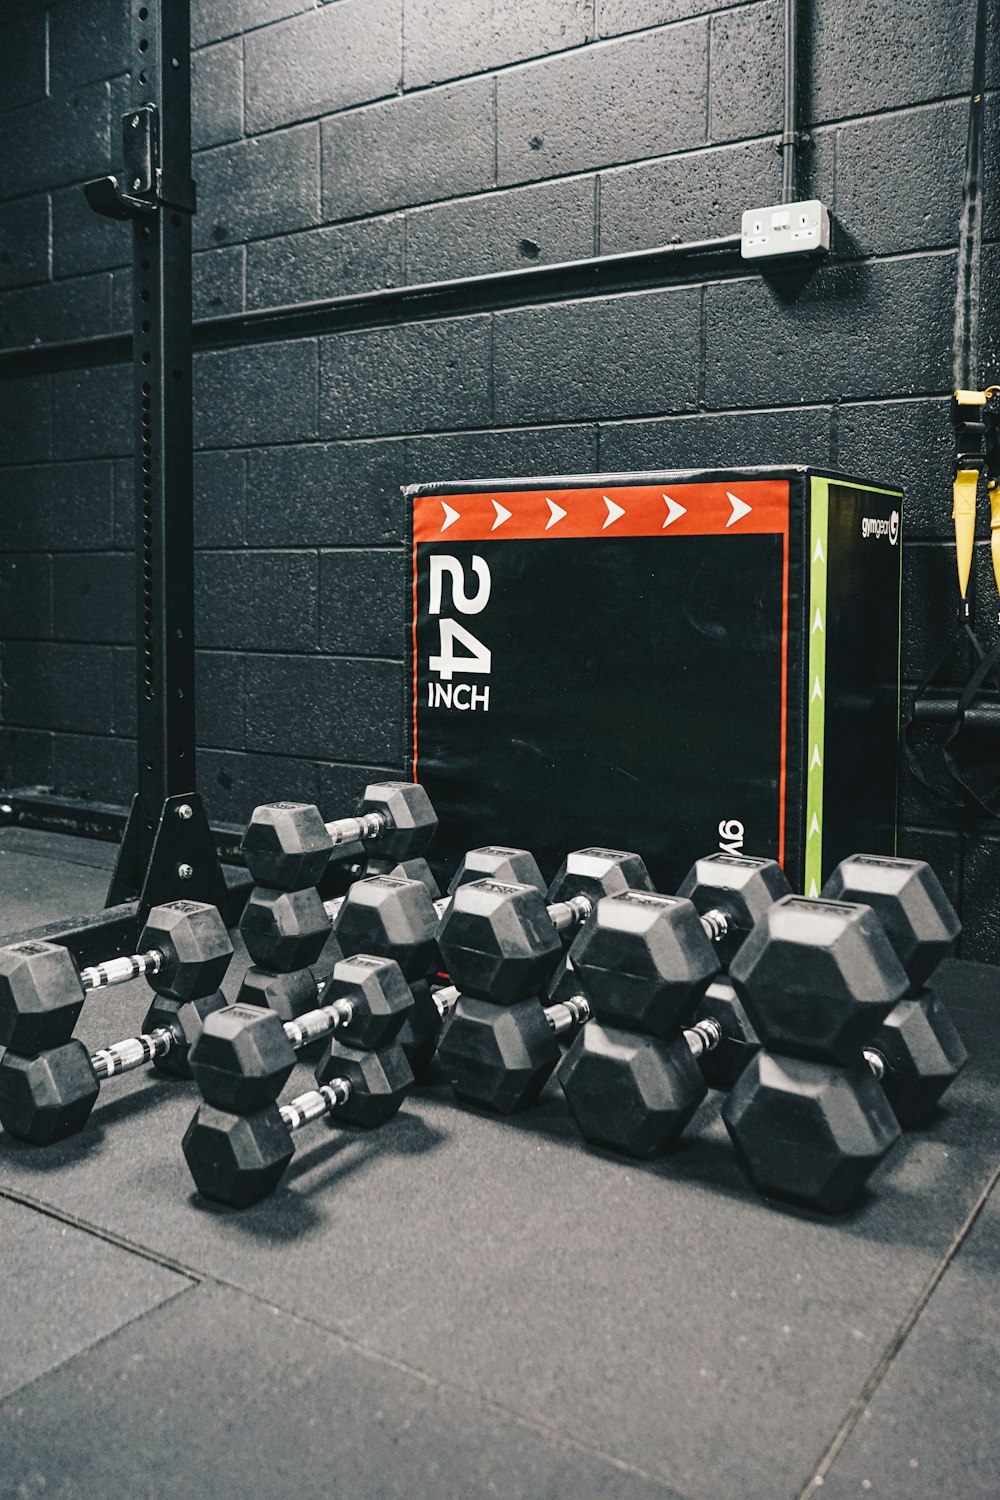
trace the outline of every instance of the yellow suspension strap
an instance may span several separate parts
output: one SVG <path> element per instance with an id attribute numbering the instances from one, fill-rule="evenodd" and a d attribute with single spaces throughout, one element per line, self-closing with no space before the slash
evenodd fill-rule
<path id="1" fill-rule="evenodd" d="M 984 394 L 986 398 L 983 414 L 985 467 L 991 515 L 991 550 L 993 571 L 1000 599 L 1000 384 L 988 387 Z"/>
<path id="2" fill-rule="evenodd" d="M 986 392 L 958 389 L 953 394 L 952 419 L 955 436 L 955 456 L 953 490 L 953 511 L 959 591 L 968 613 L 968 589 L 974 551 L 976 520 L 976 505 L 979 479 L 985 465 L 982 455 L 984 435 L 983 414 L 987 399 Z"/>

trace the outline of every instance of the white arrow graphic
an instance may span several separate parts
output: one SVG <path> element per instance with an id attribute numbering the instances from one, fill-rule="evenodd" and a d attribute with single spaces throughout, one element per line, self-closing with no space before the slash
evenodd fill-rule
<path id="1" fill-rule="evenodd" d="M 810 770 L 817 767 L 821 767 L 821 759 L 818 745 L 814 746 L 812 759 L 810 765 Z"/>
<path id="2" fill-rule="evenodd" d="M 607 517 L 601 528 L 605 529 L 626 513 L 624 508 L 618 505 L 605 495 L 604 499 L 607 509 Z"/>
<path id="3" fill-rule="evenodd" d="M 549 519 L 545 524 L 545 529 L 547 530 L 560 521 L 566 516 L 567 512 L 546 496 L 546 503 L 549 507 L 550 515 Z"/>
<path id="4" fill-rule="evenodd" d="M 814 701 L 817 699 L 823 700 L 823 694 L 818 674 L 815 679 L 810 701 Z"/>
<path id="5" fill-rule="evenodd" d="M 668 513 L 661 529 L 665 529 L 669 526 L 681 516 L 687 513 L 686 508 L 664 493 L 663 497 L 668 508 Z"/>
<path id="6" fill-rule="evenodd" d="M 814 834 L 817 835 L 821 832 L 817 813 L 814 812 L 808 835 L 811 838 Z"/>
<path id="7" fill-rule="evenodd" d="M 811 884 L 809 892 L 810 898 L 816 898 L 818 894 L 817 886 L 815 878 L 814 878 Z"/>
<path id="8" fill-rule="evenodd" d="M 814 634 L 817 630 L 824 633 L 824 627 L 821 612 L 818 606 L 817 607 L 812 630 Z"/>
<path id="9" fill-rule="evenodd" d="M 460 513 L 447 504 L 446 502 L 442 501 L 442 505 L 444 514 L 444 520 L 440 529 L 442 533 L 448 529 L 452 524 L 460 519 Z"/>
<path id="10" fill-rule="evenodd" d="M 817 536 L 816 548 L 815 546 L 812 562 L 821 561 L 825 561 L 825 555 L 823 550 L 821 538 Z"/>
<path id="11" fill-rule="evenodd" d="M 752 507 L 731 492 L 727 492 L 727 497 L 731 503 L 732 511 L 731 515 L 726 524 L 727 529 L 752 511 Z"/>
<path id="12" fill-rule="evenodd" d="M 494 531 L 512 517 L 512 513 L 498 502 L 494 499 L 492 502 L 496 515 L 495 521 L 490 529 Z"/>

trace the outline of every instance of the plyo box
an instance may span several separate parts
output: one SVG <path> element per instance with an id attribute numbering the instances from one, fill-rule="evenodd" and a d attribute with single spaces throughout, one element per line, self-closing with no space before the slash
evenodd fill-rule
<path id="1" fill-rule="evenodd" d="M 812 892 L 846 853 L 895 851 L 898 722 L 902 491 L 831 471 L 794 466 L 414 485 L 406 490 L 410 573 L 407 672 L 409 771 L 427 788 L 442 821 L 431 859 L 438 874 L 450 874 L 467 848 L 489 843 L 527 847 L 549 877 L 569 849 L 598 845 L 641 852 L 658 889 L 673 891 L 695 859 L 716 850 L 776 857 L 796 889 Z"/>

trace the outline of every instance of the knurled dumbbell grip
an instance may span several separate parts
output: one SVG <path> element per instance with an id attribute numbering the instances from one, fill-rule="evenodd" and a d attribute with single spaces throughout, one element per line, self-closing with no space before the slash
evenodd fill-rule
<path id="1" fill-rule="evenodd" d="M 286 1037 L 293 1048 L 298 1050 L 312 1042 L 328 1036 L 338 1029 L 348 1026 L 355 1017 L 355 1006 L 351 1000 L 344 998 L 323 1007 L 307 1012 L 283 1024 Z"/>
<path id="2" fill-rule="evenodd" d="M 105 1080 L 113 1076 L 134 1070 L 159 1057 L 165 1056 L 177 1044 L 177 1038 L 170 1028 L 159 1028 L 149 1033 L 122 1040 L 89 1056 L 91 1065 L 98 1080 Z"/>
<path id="3" fill-rule="evenodd" d="M 713 1018 L 704 1018 L 693 1027 L 684 1029 L 682 1035 L 695 1058 L 716 1048 L 723 1038 L 723 1029 L 720 1023 Z"/>
<path id="4" fill-rule="evenodd" d="M 293 1132 L 313 1120 L 328 1116 L 347 1103 L 353 1092 L 352 1085 L 348 1079 L 338 1078 L 318 1089 L 306 1091 L 278 1109 L 289 1132 Z"/>
<path id="5" fill-rule="evenodd" d="M 591 1015 L 590 1005 L 585 996 L 577 995 L 564 1002 L 560 1002 L 543 1008 L 546 1019 L 555 1034 L 559 1035 L 587 1021 Z M 440 1014 L 443 1018 L 450 1012 L 461 997 L 461 992 L 456 986 L 440 986 L 432 990 L 432 998 Z"/>
<path id="6" fill-rule="evenodd" d="M 377 811 L 352 817 L 340 819 L 325 823 L 325 827 L 334 848 L 347 844 L 377 839 L 393 826 L 385 815 Z"/>
<path id="7" fill-rule="evenodd" d="M 585 895 L 579 895 L 562 902 L 548 904 L 546 908 L 550 921 L 557 932 L 562 932 L 582 925 L 592 913 L 594 902 Z"/>
<path id="8" fill-rule="evenodd" d="M 726 913 L 719 909 L 713 909 L 699 917 L 702 927 L 710 941 L 719 942 L 728 935 L 729 927 L 729 919 Z"/>
<path id="9" fill-rule="evenodd" d="M 166 956 L 162 951 L 155 949 L 142 953 L 111 960 L 80 970 L 80 982 L 84 992 L 123 983 L 147 974 L 160 972 L 166 962 Z"/>

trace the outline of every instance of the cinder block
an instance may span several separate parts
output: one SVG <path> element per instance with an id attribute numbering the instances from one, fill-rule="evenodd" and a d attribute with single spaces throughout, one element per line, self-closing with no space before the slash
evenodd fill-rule
<path id="1" fill-rule="evenodd" d="M 903 548 L 902 681 L 916 685 L 941 657 L 958 621 L 958 589 L 954 548 L 946 544 L 913 542 Z M 943 688 L 956 688 L 965 682 L 972 668 L 971 650 L 959 636 L 948 651 L 935 682 Z"/>
<path id="2" fill-rule="evenodd" d="M 351 437 L 483 425 L 490 421 L 490 318 L 479 316 L 421 324 L 410 324 L 331 336 L 321 340 L 320 406 L 322 434 L 328 437 Z"/>
<path id="3" fill-rule="evenodd" d="M 609 36 L 662 24 L 666 24 L 709 12 L 718 7 L 718 0 L 596 0 L 598 27 L 598 35 Z"/>
<path id="4" fill-rule="evenodd" d="M 384 766 L 362 766 L 338 763 L 320 762 L 317 767 L 319 782 L 319 806 L 326 817 L 334 818 L 350 814 L 358 807 L 368 784 L 385 778 L 388 771 L 396 779 L 402 776 L 401 763 Z"/>
<path id="5" fill-rule="evenodd" d="M 195 453 L 194 459 L 195 533 L 196 547 L 235 548 L 243 543 L 245 530 L 245 497 L 247 454 L 243 452 L 210 451 Z"/>
<path id="6" fill-rule="evenodd" d="M 403 443 L 397 440 L 251 449 L 248 454 L 246 539 L 250 546 L 376 546 L 403 542 L 401 486 L 405 481 Z"/>
<path id="7" fill-rule="evenodd" d="M 412 88 L 473 74 L 521 60 L 571 48 L 592 39 L 593 0 L 548 0 L 544 5 L 525 5 L 522 0 L 461 0 L 444 7 L 436 0 L 404 0 L 405 87 Z"/>
<path id="8" fill-rule="evenodd" d="M 111 90 L 104 81 L 75 89 L 71 93 L 42 100 L 4 115 L 4 148 L 0 155 L 0 198 L 43 191 L 109 170 L 111 157 Z"/>
<path id="9" fill-rule="evenodd" d="M 196 51 L 191 57 L 192 147 L 197 150 L 239 139 L 243 133 L 243 42 L 237 39 Z"/>
<path id="10" fill-rule="evenodd" d="M 483 190 L 494 185 L 494 80 L 486 78 L 391 100 L 327 119 L 322 125 L 323 179 L 322 183 L 323 217 L 328 220 L 346 219 Z"/>
<path id="11" fill-rule="evenodd" d="M 55 792 L 63 796 L 128 805 L 135 791 L 136 779 L 136 746 L 134 741 L 101 735 L 55 733 L 53 737 L 52 782 Z"/>
<path id="12" fill-rule="evenodd" d="M 111 327 L 113 332 L 125 332 L 132 329 L 132 281 L 131 270 L 127 268 L 119 268 L 110 273 L 111 287 Z"/>
<path id="13" fill-rule="evenodd" d="M 271 651 L 315 651 L 317 643 L 318 585 L 318 563 L 316 553 L 294 552 L 210 552 L 199 552 L 196 561 L 196 638 L 202 647 Z"/>
<path id="14" fill-rule="evenodd" d="M 651 468 L 737 466 L 746 460 L 758 464 L 827 464 L 830 460 L 830 409 L 826 407 L 804 407 L 778 411 L 735 413 L 702 413 L 692 416 L 672 416 L 655 420 L 600 424 L 599 433 L 599 470 L 628 473 Z"/>
<path id="15" fill-rule="evenodd" d="M 131 456 L 115 460 L 113 467 L 112 490 L 113 494 L 114 546 L 119 549 L 134 550 L 136 495 L 135 465 Z"/>
<path id="16" fill-rule="evenodd" d="M 318 798 L 317 768 L 314 762 L 284 755 L 261 754 L 255 746 L 250 754 L 199 746 L 197 763 L 199 783 L 210 819 L 228 821 L 243 825 L 248 823 L 254 808 L 264 802 L 281 799 L 316 803 Z"/>
<path id="17" fill-rule="evenodd" d="M 0 381 L 0 465 L 21 464 L 47 459 L 51 455 L 52 399 L 49 375 L 18 377 Z"/>
<path id="18" fill-rule="evenodd" d="M 196 657 L 197 732 L 199 745 L 221 748 L 243 749 L 245 744 L 244 715 L 244 656 L 242 652 L 198 651 Z"/>
<path id="19" fill-rule="evenodd" d="M 851 238 L 852 249 L 859 255 L 878 255 L 955 244 L 960 214 L 968 108 L 964 101 L 849 123 L 837 130 L 836 214 L 839 227 Z"/>
<path id="20" fill-rule="evenodd" d="M 235 447 L 243 444 L 294 441 L 316 436 L 317 370 L 317 348 L 314 340 L 301 340 L 201 353 L 194 360 L 195 444 L 201 447 Z"/>
<path id="21" fill-rule="evenodd" d="M 501 73 L 497 81 L 497 142 L 499 183 L 508 184 L 637 160 L 699 145 L 706 140 L 708 27 L 705 21 L 696 21 L 560 56 Z"/>
<path id="22" fill-rule="evenodd" d="M 88 205 L 79 184 L 52 192 L 52 250 L 53 276 L 60 278 L 126 265 L 129 261 L 131 252 L 131 231 L 128 223 L 114 220 L 95 213 Z"/>
<path id="23" fill-rule="evenodd" d="M 402 551 L 325 551 L 320 558 L 320 646 L 322 651 L 335 655 L 380 656 L 402 659 L 405 649 L 405 579 Z"/>
<path id="24" fill-rule="evenodd" d="M 903 541 L 952 538 L 954 532 L 952 518 L 952 492 L 953 438 L 949 399 L 927 398 L 919 400 L 843 404 L 837 408 L 836 466 L 854 472 L 899 483 L 904 487 Z"/>
<path id="25" fill-rule="evenodd" d="M 705 287 L 706 401 L 714 407 L 792 404 L 807 394 L 814 401 L 937 392 L 949 385 L 954 263 L 950 258 L 930 257 L 892 262 L 834 265 L 813 271 L 802 269 Z"/>
<path id="26" fill-rule="evenodd" d="M 585 426 L 564 426 L 432 435 L 406 439 L 406 483 L 431 482 L 480 478 L 583 474 L 597 469 L 597 425 L 589 424 Z"/>
<path id="27" fill-rule="evenodd" d="M 111 725 L 112 731 L 115 735 L 134 739 L 136 732 L 137 717 L 136 706 L 136 655 L 134 647 L 114 650 L 113 685 L 113 705 Z M 201 712 L 199 700 L 198 727 L 200 731 Z"/>
<path id="28" fill-rule="evenodd" d="M 52 406 L 53 418 L 52 451 L 55 458 L 83 458 L 121 455 L 130 452 L 131 443 L 132 393 L 131 371 L 129 367 L 116 365 L 54 372 L 52 376 Z"/>
<path id="29" fill-rule="evenodd" d="M 44 731 L 20 729 L 4 725 L 0 730 L 0 786 L 11 788 L 24 785 L 51 784 L 52 756 L 52 735 Z"/>
<path id="30" fill-rule="evenodd" d="M 193 47 L 199 47 L 227 36 L 234 36 L 314 7 L 315 0 L 191 0 L 191 38 Z"/>
<path id="31" fill-rule="evenodd" d="M 112 502 L 112 466 L 110 461 L 87 461 L 0 469 L 0 544 L 5 552 L 55 551 L 110 547 L 114 538 Z"/>
<path id="32" fill-rule="evenodd" d="M 46 14 L 40 6 L 36 11 L 17 17 L 0 27 L 0 99 L 4 110 L 15 109 L 47 96 L 47 57 Z"/>
<path id="33" fill-rule="evenodd" d="M 839 119 L 967 92 L 971 81 L 971 38 L 975 6 L 956 6 L 952 0 L 859 0 L 848 7 L 839 0 L 817 0 L 812 29 L 811 57 L 812 75 L 811 91 L 813 120 Z"/>
<path id="34" fill-rule="evenodd" d="M 49 639 L 52 635 L 52 560 L 49 556 L 25 553 L 5 556 L 0 561 L 0 640 L 29 639 Z"/>
<path id="35" fill-rule="evenodd" d="M 249 133 L 273 129 L 288 123 L 327 114 L 396 93 L 402 72 L 402 0 L 340 0 L 285 22 L 250 34 L 246 39 L 246 126 Z"/>
<path id="36" fill-rule="evenodd" d="M 0 290 L 46 280 L 50 273 L 50 213 L 48 196 L 42 195 L 0 205 Z"/>
<path id="37" fill-rule="evenodd" d="M 250 308 L 288 305 L 399 284 L 403 280 L 404 227 L 401 215 L 336 227 L 321 228 L 251 244 L 247 249 L 247 301 Z"/>
<path id="38" fill-rule="evenodd" d="M 54 95 L 63 94 L 88 82 L 109 79 L 129 68 L 129 6 L 122 0 L 88 0 L 83 4 L 71 2 L 49 6 L 49 92 Z"/>
<path id="39" fill-rule="evenodd" d="M 319 128 L 315 125 L 306 125 L 219 147 L 198 155 L 193 168 L 198 187 L 199 209 L 192 226 L 195 250 L 286 232 L 319 223 Z"/>
<path id="40" fill-rule="evenodd" d="M 1000 882 L 1000 839 L 985 833 L 967 835 L 965 843 L 965 876 L 963 884 L 963 933 L 961 941 L 962 958 L 995 964 L 1000 962 L 1000 905 L 995 898 Z"/>
<path id="41" fill-rule="evenodd" d="M 941 881 L 952 903 L 958 906 L 960 900 L 962 855 L 960 834 L 956 831 L 904 825 L 899 830 L 897 852 L 902 857 L 924 860 L 929 863 Z"/>
<path id="42" fill-rule="evenodd" d="M 535 422 L 556 419 L 572 420 L 676 411 L 693 407 L 697 399 L 700 355 L 700 290 L 680 289 L 509 311 L 497 315 L 495 322 L 495 388 L 496 420 L 500 423 Z"/>
<path id="43" fill-rule="evenodd" d="M 680 241 L 739 234 L 742 209 L 774 200 L 777 190 L 778 161 L 771 142 L 761 141 L 733 146 L 717 147 L 602 173 L 600 181 L 600 216 L 601 252 L 620 252 Z"/>
<path id="44" fill-rule="evenodd" d="M 28 346 L 36 342 L 56 344 L 65 340 L 92 337 L 111 330 L 111 277 L 107 272 L 65 281 L 50 282 L 0 293 L 0 347 L 9 349 Z"/>
<path id="45" fill-rule="evenodd" d="M 52 560 L 53 606 L 53 634 L 57 640 L 122 644 L 135 640 L 134 561 L 125 553 L 78 552 L 56 554 Z"/>
<path id="46" fill-rule="evenodd" d="M 247 743 L 262 752 L 372 764 L 395 764 L 402 760 L 403 722 L 402 666 L 382 661 L 318 657 L 248 656 L 246 667 L 246 711 Z"/>
<path id="47" fill-rule="evenodd" d="M 735 140 L 781 131 L 783 110 L 783 57 L 784 9 L 783 0 L 760 0 L 760 2 L 713 16 L 711 24 L 710 135 L 713 140 Z"/>
<path id="48" fill-rule="evenodd" d="M 245 246 L 225 246 L 195 254 L 192 258 L 192 293 L 193 315 L 197 321 L 240 311 L 244 308 Z"/>
<path id="49" fill-rule="evenodd" d="M 23 727 L 67 730 L 76 733 L 105 733 L 111 721 L 113 668 L 111 647 L 101 645 L 75 645 L 36 641 L 9 641 L 4 647 L 4 716 L 7 723 Z"/>
<path id="50" fill-rule="evenodd" d="M 505 191 L 412 211 L 406 218 L 406 275 L 408 282 L 435 281 L 589 257 L 595 253 L 595 186 L 593 178 L 574 179 Z"/>

